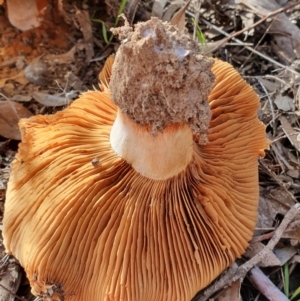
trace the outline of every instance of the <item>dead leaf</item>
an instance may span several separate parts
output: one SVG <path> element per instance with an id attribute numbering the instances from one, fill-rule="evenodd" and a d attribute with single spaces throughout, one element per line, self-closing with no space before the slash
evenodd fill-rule
<path id="1" fill-rule="evenodd" d="M 258 219 L 257 221 L 255 235 L 257 235 L 257 232 L 261 232 L 260 229 L 270 228 L 273 227 L 274 222 L 277 214 L 285 215 L 290 207 L 294 205 L 294 201 L 286 192 L 279 188 L 275 188 L 277 189 L 265 190 L 261 189 L 260 192 L 259 204 L 258 213 Z"/>
<path id="2" fill-rule="evenodd" d="M 155 0 L 152 7 L 152 16 L 159 17 L 157 18 L 162 19 L 163 14 L 164 10 L 165 7 L 168 1 L 169 0 Z"/>
<path id="3" fill-rule="evenodd" d="M 172 17 L 176 12 L 178 10 L 182 7 L 181 3 L 176 1 L 175 1 L 173 2 L 172 2 L 165 8 L 164 13 L 162 19 L 164 21 L 165 21 L 169 22 L 172 18 Z"/>
<path id="4" fill-rule="evenodd" d="M 28 95 L 24 95 L 17 94 L 13 95 L 11 98 L 10 96 L 10 100 L 18 102 L 29 102 L 32 98 L 32 96 Z"/>
<path id="5" fill-rule="evenodd" d="M 86 11 L 81 11 L 77 9 L 76 12 L 76 18 L 78 21 L 80 25 L 80 29 L 83 35 L 84 39 L 86 55 L 86 62 L 89 63 L 94 56 L 93 39 L 93 35 L 92 28 L 88 12 Z"/>
<path id="6" fill-rule="evenodd" d="M 18 263 L 15 259 L 8 259 L 8 260 L 7 264 L 2 267 L 2 273 L 0 281 L 1 291 L 1 300 L 6 301 L 12 301 L 16 298 L 12 297 L 15 295 L 19 288 L 21 282 L 22 276 L 21 266 Z M 1 262 L 2 265 L 4 261 L 5 263 L 5 258 L 2 257 Z M 4 255 L 7 256 L 9 255 Z"/>
<path id="7" fill-rule="evenodd" d="M 282 116 L 280 116 L 279 119 L 281 123 L 282 128 L 287 137 L 292 145 L 300 152 L 300 142 L 297 137 L 298 137 L 299 133 L 295 130 L 293 128 L 286 117 Z"/>
<path id="8" fill-rule="evenodd" d="M 83 83 L 74 73 L 70 72 L 68 72 L 65 76 L 66 79 L 69 84 L 72 88 L 76 90 L 81 91 L 83 90 Z"/>
<path id="9" fill-rule="evenodd" d="M 14 84 L 12 83 L 6 83 L 3 88 L 2 91 L 5 96 L 10 97 L 14 94 L 15 90 Z"/>
<path id="10" fill-rule="evenodd" d="M 281 262 L 274 253 L 270 250 L 268 250 L 268 253 L 262 261 L 258 263 L 258 266 L 262 267 L 279 266 L 281 265 Z M 265 246 L 265 245 L 260 242 L 255 242 L 257 243 L 251 243 L 247 249 L 245 254 L 244 255 L 245 257 L 250 258 L 251 258 L 258 254 Z"/>
<path id="11" fill-rule="evenodd" d="M 239 14 L 242 20 L 242 22 L 245 28 L 251 28 L 254 23 L 254 14 L 250 12 L 242 11 Z M 252 36 L 253 36 L 254 32 L 254 31 L 253 27 L 252 29 L 248 31 L 244 34 L 246 34 L 245 40 L 247 37 L 247 35 Z"/>
<path id="12" fill-rule="evenodd" d="M 286 246 L 282 248 L 274 248 L 274 250 L 273 251 L 276 256 L 280 262 L 281 267 L 282 266 L 292 258 L 297 252 L 297 251 L 294 247 L 288 246 Z"/>
<path id="13" fill-rule="evenodd" d="M 277 95 L 274 101 L 278 109 L 282 110 L 283 111 L 290 112 L 295 110 L 295 107 L 293 99 L 288 96 Z"/>
<path id="14" fill-rule="evenodd" d="M 284 238 L 293 239 L 298 241 L 299 244 L 300 242 L 300 221 L 298 220 L 290 224 L 286 230 L 284 232 L 282 236 L 282 238 Z"/>
<path id="15" fill-rule="evenodd" d="M 39 92 L 33 92 L 32 95 L 35 100 L 43 105 L 51 107 L 64 106 L 68 105 L 72 101 L 74 97 L 77 97 L 77 92 L 75 91 L 71 91 L 71 92 L 64 94 L 55 94 L 53 95 L 45 93 Z"/>
<path id="16" fill-rule="evenodd" d="M 47 69 L 47 64 L 37 59 L 37 60 L 32 61 L 24 70 L 25 77 L 32 83 L 40 86 L 44 86 L 49 84 L 51 80 L 47 75 L 48 67 Z"/>
<path id="17" fill-rule="evenodd" d="M 227 37 L 220 40 L 213 42 L 209 42 L 202 46 L 204 54 L 211 54 L 222 47 L 224 47 L 228 41 L 228 39 Z"/>
<path id="18" fill-rule="evenodd" d="M 281 13 L 276 15 L 273 19 L 274 21 L 271 26 L 270 30 L 276 42 L 276 46 L 274 49 L 279 56 L 282 52 L 284 54 L 280 56 L 283 61 L 290 63 L 294 61 L 298 57 L 300 57 L 300 30 L 297 25 L 292 23 L 291 21 L 285 13 Z M 275 11 L 280 8 L 276 1 L 262 0 L 243 0 L 242 3 L 252 9 L 257 14 L 263 17 Z M 235 0 L 236 4 L 242 1 Z"/>
<path id="19" fill-rule="evenodd" d="M 18 125 L 20 118 L 29 118 L 33 114 L 28 110 L 21 104 L 12 101 L 6 100 L 8 101 L 1 101 L 0 104 L 0 135 L 8 139 L 21 140 L 21 137 Z"/>
<path id="20" fill-rule="evenodd" d="M 192 0 L 187 0 L 187 1 L 183 7 L 177 12 L 174 15 L 170 21 L 170 24 L 173 25 L 177 26 L 179 30 L 183 31 L 185 28 L 186 19 L 185 18 L 185 13 L 191 1 Z"/>
<path id="21" fill-rule="evenodd" d="M 295 179 L 299 179 L 300 177 L 300 171 L 296 169 L 293 169 L 289 170 L 286 172 L 288 176 L 289 176 Z"/>
<path id="22" fill-rule="evenodd" d="M 280 89 L 280 83 L 277 81 L 271 81 L 264 78 L 260 76 L 257 77 L 257 78 L 262 84 L 269 92 L 273 92 Z"/>
<path id="23" fill-rule="evenodd" d="M 17 74 L 10 77 L 5 78 L 1 79 L 0 80 L 0 88 L 3 88 L 7 81 L 12 80 L 17 82 L 23 85 L 25 85 L 29 82 L 26 78 L 23 70 L 21 71 Z"/>
<path id="24" fill-rule="evenodd" d="M 12 57 L 14 58 L 10 58 L 3 61 L 0 65 L 0 69 L 6 67 L 11 67 L 15 65 L 18 59 L 18 57 Z"/>
<path id="25" fill-rule="evenodd" d="M 291 258 L 291 263 L 300 263 L 300 255 L 294 255 L 292 259 Z"/>
<path id="26" fill-rule="evenodd" d="M 231 286 L 229 286 L 221 291 L 215 299 L 217 301 L 240 301 L 241 299 L 240 292 L 241 286 L 241 282 L 242 281 L 238 280 L 234 282 L 232 282 Z"/>
<path id="27" fill-rule="evenodd" d="M 46 55 L 44 59 L 48 62 L 52 64 L 54 63 L 57 64 L 69 64 L 73 62 L 74 60 L 74 56 L 76 52 L 76 46 L 73 46 L 68 52 L 61 54 L 56 55 L 52 54 L 50 54 Z"/>

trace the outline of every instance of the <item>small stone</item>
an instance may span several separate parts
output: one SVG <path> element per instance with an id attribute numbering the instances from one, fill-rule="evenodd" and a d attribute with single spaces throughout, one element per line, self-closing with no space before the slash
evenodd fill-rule
<path id="1" fill-rule="evenodd" d="M 100 162 L 99 158 L 93 158 L 93 160 L 91 162 L 94 167 L 95 167 L 99 166 Z"/>

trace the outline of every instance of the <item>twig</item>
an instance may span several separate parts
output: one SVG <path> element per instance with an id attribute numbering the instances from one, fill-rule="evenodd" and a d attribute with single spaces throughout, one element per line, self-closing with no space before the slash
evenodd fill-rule
<path id="1" fill-rule="evenodd" d="M 231 39 L 235 40 L 233 38 L 244 33 L 245 32 L 250 30 L 262 23 L 266 21 L 267 19 L 275 16 L 287 10 L 299 5 L 299 3 L 295 3 L 291 4 L 276 10 L 262 17 L 261 19 L 249 26 L 244 28 L 243 29 L 232 34 L 227 34 L 227 39 L 222 40 L 222 44 L 224 44 L 230 40 Z M 202 17 L 201 20 L 205 23 L 204 19 Z M 219 48 L 221 45 L 220 43 Z M 254 50 L 253 52 L 255 53 Z"/>
<path id="2" fill-rule="evenodd" d="M 241 30 L 230 35 L 227 40 L 229 40 L 243 33 L 252 29 L 265 21 L 269 18 L 273 17 L 287 10 L 299 5 L 299 3 L 294 3 L 292 4 L 291 4 L 276 10 L 266 15 L 256 22 L 249 26 L 244 28 Z M 226 40 L 225 42 L 227 42 Z"/>
<path id="3" fill-rule="evenodd" d="M 289 67 L 282 64 L 263 54 L 256 50 L 251 47 L 247 46 L 241 41 L 238 39 L 231 37 L 233 36 L 229 34 L 211 23 L 205 19 L 201 17 L 200 20 L 204 23 L 212 28 L 218 32 L 228 37 L 240 45 L 241 45 L 250 51 L 251 51 L 259 56 L 284 69 L 296 75 L 300 76 L 300 73 L 294 70 Z M 195 16 L 192 12 L 188 11 L 187 10 L 187 14 L 192 17 L 195 18 Z M 218 44 L 218 47 L 222 47 L 221 46 L 225 40 L 226 39 L 222 40 L 222 43 Z M 249 30 L 249 28 L 246 29 Z"/>
<path id="4" fill-rule="evenodd" d="M 250 240 L 250 244 L 252 244 L 266 240 L 271 239 L 275 232 L 275 229 L 274 231 L 253 237 L 251 241 Z M 285 230 L 282 236 L 282 238 L 286 238 L 289 236 L 289 232 L 292 231 L 294 231 L 299 228 L 300 224 L 300 220 L 296 220 L 296 221 L 290 223 L 288 227 Z M 271 227 L 270 229 L 272 229 Z M 257 228 L 256 229 L 257 231 Z"/>
<path id="5" fill-rule="evenodd" d="M 288 225 L 300 210 L 300 204 L 298 203 L 291 207 L 290 209 L 286 214 L 284 218 L 279 226 L 276 230 L 273 236 L 265 247 L 257 254 L 249 260 L 242 265 L 237 268 L 229 268 L 227 272 L 221 278 L 206 289 L 201 293 L 201 295 L 196 298 L 195 301 L 205 301 L 213 294 L 217 291 L 235 281 L 239 280 L 243 280 L 246 274 L 256 265 L 266 257 L 269 252 L 273 249 L 280 239 L 283 233 Z"/>
<path id="6" fill-rule="evenodd" d="M 274 20 L 272 20 L 272 21 L 267 28 L 259 40 L 256 44 L 254 48 L 256 50 L 263 40 L 269 31 L 273 24 Z M 250 53 L 250 54 L 240 67 L 240 69 L 243 69 L 246 64 L 252 56 L 253 54 L 253 52 Z"/>
<path id="7" fill-rule="evenodd" d="M 272 232 L 267 233 L 257 236 L 253 237 L 250 243 L 252 244 L 266 240 L 272 238 L 275 232 L 276 231 L 272 231 Z"/>
<path id="8" fill-rule="evenodd" d="M 257 266 L 254 266 L 250 271 L 248 277 L 249 279 L 252 283 L 268 300 L 277 301 L 289 301 L 289 300 L 286 295 L 283 294 Z"/>
<path id="9" fill-rule="evenodd" d="M 293 3 L 289 5 L 283 7 L 277 10 L 275 10 L 280 12 L 278 13 L 280 13 L 293 8 L 299 5 L 300 5 L 300 4 L 298 1 L 297 3 Z M 252 10 L 256 12 L 256 14 L 262 15 L 264 14 L 253 6 L 247 3 L 247 1 L 241 0 L 241 3 Z M 272 17 L 272 16 L 268 14 L 268 17 Z M 276 12 L 275 11 L 273 12 L 272 13 Z M 281 11 L 278 10 L 283 10 Z"/>

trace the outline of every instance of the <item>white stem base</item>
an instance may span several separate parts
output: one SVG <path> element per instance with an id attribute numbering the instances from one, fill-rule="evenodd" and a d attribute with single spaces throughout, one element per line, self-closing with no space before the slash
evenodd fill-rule
<path id="1" fill-rule="evenodd" d="M 191 130 L 187 124 L 174 124 L 166 127 L 163 132 L 157 132 L 154 136 L 151 132 L 151 127 L 137 125 L 128 117 L 119 111 L 117 117 L 112 127 L 110 137 L 110 142 L 113 150 L 143 176 L 157 180 L 165 180 L 178 174 L 185 169 L 192 159 L 193 151 L 193 136 Z"/>

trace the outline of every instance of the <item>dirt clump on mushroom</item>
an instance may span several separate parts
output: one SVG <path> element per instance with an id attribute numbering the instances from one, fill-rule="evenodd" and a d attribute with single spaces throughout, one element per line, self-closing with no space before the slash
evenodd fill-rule
<path id="1" fill-rule="evenodd" d="M 142 125 L 151 125 L 153 133 L 163 130 L 167 125 L 177 123 L 187 123 L 203 143 L 207 142 L 206 135 L 211 117 L 207 97 L 213 86 L 214 76 L 211 70 L 213 60 L 202 55 L 200 46 L 186 33 L 180 33 L 178 28 L 166 22 L 161 22 L 156 17 L 146 22 L 136 24 L 133 31 L 127 21 L 124 27 L 112 29 L 114 34 L 118 34 L 122 42 L 115 59 L 110 86 L 113 100 L 123 113 L 127 114 L 135 123 Z"/>

